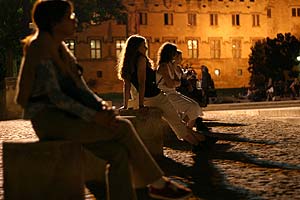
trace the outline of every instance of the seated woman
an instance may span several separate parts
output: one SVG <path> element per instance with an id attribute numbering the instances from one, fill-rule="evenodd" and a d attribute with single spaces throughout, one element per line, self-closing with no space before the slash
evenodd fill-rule
<path id="1" fill-rule="evenodd" d="M 175 183 L 170 181 L 163 173 L 151 156 L 139 137 L 131 123 L 127 120 L 120 117 L 115 112 L 104 105 L 102 99 L 98 98 L 86 85 L 75 58 L 67 48 L 63 41 L 74 33 L 76 21 L 72 3 L 66 0 L 37 0 L 33 7 L 32 20 L 36 26 L 36 32 L 24 39 L 24 55 L 22 60 L 18 83 L 17 103 L 24 107 L 24 118 L 31 120 L 34 129 L 40 140 L 54 139 L 74 141 L 80 143 L 97 157 L 108 161 L 109 165 L 107 173 L 107 199 L 116 200 L 133 200 L 137 198 L 133 186 L 148 187 L 150 196 L 160 199 L 176 199 L 191 196 L 191 190 Z"/>
<path id="2" fill-rule="evenodd" d="M 130 91 L 133 85 L 134 89 L 136 89 L 138 93 L 136 99 L 138 100 L 139 108 L 142 109 L 148 109 L 144 107 L 146 106 L 159 107 L 163 112 L 163 117 L 168 123 L 178 138 L 186 141 L 194 145 L 198 145 L 200 142 L 205 141 L 205 136 L 199 134 L 195 134 L 195 131 L 185 126 L 185 125 L 180 118 L 177 113 L 175 107 L 171 103 L 165 94 L 157 87 L 156 80 L 156 73 L 153 68 L 152 61 L 148 57 L 146 53 L 147 51 L 147 43 L 145 38 L 141 36 L 137 35 L 132 35 L 127 39 L 126 44 L 121 55 L 118 66 L 119 72 L 119 79 L 123 80 L 124 84 L 124 109 L 128 108 L 128 102 L 130 98 Z"/>
<path id="3" fill-rule="evenodd" d="M 166 42 L 159 48 L 157 56 L 157 74 L 158 86 L 167 96 L 169 100 L 176 110 L 178 114 L 180 114 L 182 118 L 187 124 L 189 128 L 197 127 L 197 131 L 208 131 L 208 128 L 203 124 L 201 116 L 203 115 L 202 110 L 198 103 L 192 99 L 176 91 L 176 87 L 180 86 L 182 73 L 181 69 L 179 66 L 182 61 L 182 51 L 178 50 L 176 45 L 168 42 Z"/>

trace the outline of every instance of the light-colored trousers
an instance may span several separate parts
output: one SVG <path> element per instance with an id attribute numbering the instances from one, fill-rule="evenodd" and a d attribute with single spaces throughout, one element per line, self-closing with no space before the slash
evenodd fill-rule
<path id="1" fill-rule="evenodd" d="M 74 117 L 66 113 L 56 109 L 51 109 L 47 108 L 37 114 L 31 121 L 34 129 L 37 135 L 40 139 L 58 139 L 75 141 L 80 143 L 97 157 L 108 161 L 110 167 L 107 179 L 108 181 L 107 186 L 109 191 L 107 195 L 109 200 L 132 200 L 136 199 L 134 188 L 134 186 L 145 186 L 157 180 L 162 177 L 163 173 L 148 151 L 138 135 L 135 129 L 130 121 L 126 119 L 118 118 L 119 127 L 109 129 L 98 124 L 85 121 L 80 118 Z"/>
<path id="2" fill-rule="evenodd" d="M 174 106 L 178 113 L 180 113 L 182 118 L 183 119 L 184 119 L 186 115 L 190 120 L 194 120 L 200 116 L 202 116 L 203 115 L 202 110 L 198 103 L 192 99 L 174 90 L 175 91 L 171 91 L 165 92 L 169 100 L 173 106 Z"/>
<path id="3" fill-rule="evenodd" d="M 165 93 L 161 92 L 160 94 L 154 97 L 148 98 L 144 97 L 144 104 L 147 106 L 151 106 L 160 108 L 163 112 L 162 116 L 167 122 L 176 135 L 179 139 L 182 139 L 184 135 L 186 135 L 190 130 L 182 121 L 176 109 L 170 101 Z"/>

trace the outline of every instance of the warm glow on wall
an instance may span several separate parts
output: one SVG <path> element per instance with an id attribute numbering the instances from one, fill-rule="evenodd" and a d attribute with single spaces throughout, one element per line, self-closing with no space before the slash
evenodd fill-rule
<path id="1" fill-rule="evenodd" d="M 220 76 L 220 69 L 215 69 L 214 72 L 216 76 Z"/>

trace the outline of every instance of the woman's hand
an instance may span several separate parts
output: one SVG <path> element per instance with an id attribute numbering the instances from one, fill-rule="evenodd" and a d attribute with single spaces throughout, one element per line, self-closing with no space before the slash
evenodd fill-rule
<path id="1" fill-rule="evenodd" d="M 182 139 L 193 145 L 198 145 L 199 141 L 198 140 L 195 136 L 195 135 L 190 132 L 189 132 L 183 136 L 182 135 Z"/>
<path id="2" fill-rule="evenodd" d="M 107 128 L 116 128 L 118 125 L 117 121 L 119 121 L 116 118 L 117 114 L 116 114 L 115 110 L 109 109 L 111 110 L 104 110 L 96 113 L 95 118 L 94 116 L 94 121 L 98 124 L 99 124 Z"/>
<path id="3" fill-rule="evenodd" d="M 127 110 L 129 108 L 126 106 L 122 106 L 118 109 L 121 110 Z"/>

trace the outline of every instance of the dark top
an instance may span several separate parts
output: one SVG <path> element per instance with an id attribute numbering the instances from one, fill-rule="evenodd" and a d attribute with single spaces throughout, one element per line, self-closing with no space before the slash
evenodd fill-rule
<path id="1" fill-rule="evenodd" d="M 75 80 L 65 77 L 60 73 L 52 60 L 44 60 L 37 66 L 36 75 L 32 91 L 31 98 L 28 104 L 24 110 L 24 118 L 29 119 L 33 118 L 36 114 L 45 108 L 50 107 L 59 109 L 72 114 L 83 119 L 87 121 L 92 121 L 97 111 L 102 109 L 101 103 L 102 99 L 92 92 L 87 86 L 81 74 L 79 73 Z"/>
<path id="2" fill-rule="evenodd" d="M 148 59 L 148 58 L 145 59 L 147 60 L 146 67 L 146 73 L 145 88 L 145 92 L 144 97 L 152 97 L 156 96 L 161 92 L 156 83 L 156 71 L 151 68 L 151 65 Z M 137 91 L 139 91 L 139 87 L 137 69 L 138 65 L 135 65 L 135 69 L 131 76 L 131 83 L 133 84 Z M 139 56 L 145 56 L 141 54 L 139 54 L 137 58 L 139 58 Z"/>

